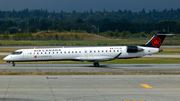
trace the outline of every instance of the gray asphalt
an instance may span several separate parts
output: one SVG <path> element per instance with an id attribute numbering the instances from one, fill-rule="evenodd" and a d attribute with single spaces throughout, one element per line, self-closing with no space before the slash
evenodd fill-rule
<path id="1" fill-rule="evenodd" d="M 26 76 L 28 75 L 17 76 L 13 75 L 7 76 L 0 75 L 0 101 L 180 101 L 180 75 L 55 75 L 33 76 Z M 103 64 L 99 67 L 95 67 L 91 64 L 16 64 L 16 67 L 12 67 L 11 64 L 0 64 L 0 72 L 125 72 L 138 71 L 142 72 L 147 71 L 157 72 L 161 71 L 176 72 L 180 72 L 180 64 Z M 147 85 L 141 85 L 145 83 Z"/>
<path id="2" fill-rule="evenodd" d="M 11 75 L 13 76 L 0 76 L 0 101 L 180 101 L 180 75 L 69 75 L 37 76 L 17 76 Z"/>
<path id="3" fill-rule="evenodd" d="M 12 64 L 0 64 L 0 72 L 130 72 L 134 71 L 141 72 L 147 72 L 145 71 L 152 72 L 179 72 L 180 70 L 180 64 L 100 64 L 100 67 L 94 67 L 93 64 L 16 64 L 15 68 L 14 66 L 13 68 Z"/>

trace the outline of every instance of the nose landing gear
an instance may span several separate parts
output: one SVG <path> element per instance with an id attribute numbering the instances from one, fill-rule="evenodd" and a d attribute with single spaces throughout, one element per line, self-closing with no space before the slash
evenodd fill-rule
<path id="1" fill-rule="evenodd" d="M 15 66 L 15 64 L 16 63 L 12 62 L 12 66 Z M 11 61 L 6 61 L 7 63 L 11 63 Z"/>

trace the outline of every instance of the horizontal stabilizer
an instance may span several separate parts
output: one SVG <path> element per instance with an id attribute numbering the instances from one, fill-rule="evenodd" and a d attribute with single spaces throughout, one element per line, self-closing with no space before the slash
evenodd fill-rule
<path id="1" fill-rule="evenodd" d="M 167 35 L 172 36 L 176 34 L 172 34 L 170 33 L 168 34 L 156 34 L 159 35 Z"/>
<path id="2" fill-rule="evenodd" d="M 176 35 L 168 32 L 158 32 L 154 35 L 171 35 L 169 36 Z"/>

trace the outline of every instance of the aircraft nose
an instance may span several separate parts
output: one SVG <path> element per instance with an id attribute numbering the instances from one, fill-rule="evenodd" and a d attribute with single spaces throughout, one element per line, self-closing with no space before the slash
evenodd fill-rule
<path id="1" fill-rule="evenodd" d="M 10 59 L 10 58 L 11 57 L 7 56 L 2 60 L 7 61 L 11 60 Z"/>
<path id="2" fill-rule="evenodd" d="M 5 61 L 7 60 L 7 55 L 5 58 L 2 59 Z"/>

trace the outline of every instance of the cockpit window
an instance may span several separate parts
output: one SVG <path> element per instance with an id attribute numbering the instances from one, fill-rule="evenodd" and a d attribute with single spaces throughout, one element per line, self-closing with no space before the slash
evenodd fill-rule
<path id="1" fill-rule="evenodd" d="M 18 51 L 20 52 L 13 52 L 12 55 L 18 55 L 22 54 L 22 51 Z"/>

